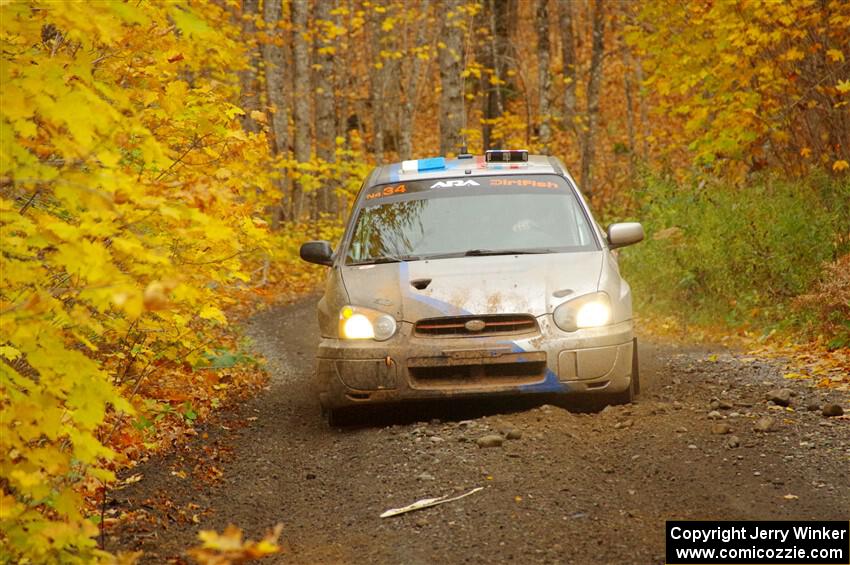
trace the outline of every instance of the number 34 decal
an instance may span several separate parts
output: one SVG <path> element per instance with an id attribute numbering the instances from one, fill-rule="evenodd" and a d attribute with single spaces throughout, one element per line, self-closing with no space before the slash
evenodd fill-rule
<path id="1" fill-rule="evenodd" d="M 367 200 L 383 197 L 390 196 L 397 194 L 402 194 L 406 192 L 406 188 L 404 184 L 396 185 L 386 186 L 381 190 L 367 194 L 366 197 Z"/>

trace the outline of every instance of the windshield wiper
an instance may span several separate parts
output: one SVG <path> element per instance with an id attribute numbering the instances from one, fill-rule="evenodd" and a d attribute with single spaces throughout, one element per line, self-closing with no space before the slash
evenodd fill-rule
<path id="1" fill-rule="evenodd" d="M 351 263 L 352 266 L 365 265 L 377 264 L 394 263 L 420 260 L 420 257 L 412 255 L 405 255 L 401 256 L 388 256 L 369 258 L 364 260 Z"/>
<path id="2" fill-rule="evenodd" d="M 434 259 L 454 258 L 468 256 L 486 256 L 507 255 L 536 254 L 557 253 L 557 250 L 549 248 L 532 248 L 528 249 L 474 249 L 463 252 L 458 252 L 424 255 L 388 255 L 361 260 L 350 264 L 353 266 L 379 264 L 393 263 Z"/>
<path id="3" fill-rule="evenodd" d="M 477 256 L 500 255 L 538 254 L 553 253 L 557 251 L 549 248 L 534 248 L 532 249 L 500 249 L 496 250 L 492 249 L 475 249 L 466 251 L 463 255 L 466 256 Z"/>

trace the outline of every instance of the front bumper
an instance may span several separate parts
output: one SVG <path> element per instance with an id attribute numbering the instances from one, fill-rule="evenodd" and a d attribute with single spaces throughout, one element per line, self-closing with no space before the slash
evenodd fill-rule
<path id="1" fill-rule="evenodd" d="M 522 394 L 619 393 L 629 388 L 632 372 L 633 327 L 631 320 L 602 328 L 585 329 L 567 333 L 555 327 L 549 315 L 538 318 L 540 331 L 533 334 L 478 337 L 420 337 L 413 334 L 413 325 L 401 322 L 398 333 L 386 342 L 323 339 L 319 345 L 316 381 L 321 405 L 330 409 L 367 403 L 384 403 L 407 400 L 500 394 Z"/>

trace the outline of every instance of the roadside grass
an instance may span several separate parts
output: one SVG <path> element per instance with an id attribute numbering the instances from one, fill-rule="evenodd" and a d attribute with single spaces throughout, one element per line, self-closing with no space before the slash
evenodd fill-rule
<path id="1" fill-rule="evenodd" d="M 850 181 L 819 175 L 795 181 L 770 177 L 759 178 L 744 188 L 731 187 L 720 182 L 702 181 L 686 187 L 664 178 L 647 176 L 634 191 L 635 218 L 644 224 L 647 240 L 621 252 L 621 269 L 632 285 L 636 311 L 649 331 L 666 337 L 731 342 L 750 350 L 791 360 L 792 374 L 821 379 L 823 385 L 850 385 Z"/>

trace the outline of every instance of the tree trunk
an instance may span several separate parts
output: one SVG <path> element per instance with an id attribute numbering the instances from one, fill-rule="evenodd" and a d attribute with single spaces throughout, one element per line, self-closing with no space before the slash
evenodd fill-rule
<path id="1" fill-rule="evenodd" d="M 445 47 L 439 49 L 438 59 L 441 85 L 440 104 L 440 155 L 456 154 L 460 147 L 462 138 L 461 131 L 464 126 L 464 105 L 461 76 L 463 61 L 463 23 L 460 11 L 461 0 L 446 0 L 444 6 L 446 16 L 441 31 L 441 37 Z"/>
<path id="2" fill-rule="evenodd" d="M 382 164 L 384 160 L 384 137 L 386 126 L 386 98 L 385 94 L 387 61 L 383 59 L 381 55 L 387 35 L 382 29 L 382 21 L 386 13 L 380 13 L 372 7 L 367 17 L 367 30 L 369 34 L 369 52 L 370 56 L 368 60 L 369 86 L 369 98 L 368 102 L 372 125 L 372 152 L 377 164 Z"/>
<path id="3" fill-rule="evenodd" d="M 324 0 L 316 3 L 316 27 L 318 31 L 317 44 L 316 69 L 316 151 L 317 157 L 327 163 L 333 163 L 335 159 L 335 147 L 336 121 L 332 80 L 335 49 L 335 42 L 328 34 L 329 27 L 333 25 L 330 12 L 336 3 L 329 0 Z M 333 196 L 335 189 L 326 182 L 319 190 L 317 209 L 319 213 L 333 212 L 332 208 L 335 201 Z"/>
<path id="4" fill-rule="evenodd" d="M 492 132 L 492 120 L 501 116 L 504 112 L 506 93 L 505 87 L 507 80 L 506 74 L 509 45 L 510 23 L 516 21 L 515 14 L 516 7 L 511 0 L 488 0 L 485 15 L 490 34 L 490 40 L 485 47 L 482 59 L 484 66 L 492 71 L 492 75 L 482 77 L 483 88 L 486 93 L 483 110 L 482 137 L 483 150 L 493 149 Z"/>
<path id="5" fill-rule="evenodd" d="M 575 41 L 573 26 L 573 0 L 560 0 L 560 25 L 562 44 L 562 59 L 563 67 L 562 74 L 565 87 L 563 110 L 563 124 L 566 129 L 575 131 L 576 103 L 576 64 Z"/>
<path id="6" fill-rule="evenodd" d="M 622 45 L 623 63 L 624 87 L 626 106 L 626 120 L 629 151 L 628 150 L 630 182 L 634 182 L 636 175 L 636 146 L 635 123 L 633 106 L 632 57 L 628 47 Z"/>
<path id="7" fill-rule="evenodd" d="M 274 156 L 287 155 L 289 143 L 289 114 L 290 110 L 285 93 L 285 58 L 284 47 L 286 40 L 283 31 L 278 27 L 282 14 L 282 0 L 265 0 L 264 5 L 264 20 L 269 40 L 262 47 L 262 54 L 264 63 L 266 94 L 269 108 L 270 122 L 271 151 Z M 286 178 L 275 179 L 275 184 L 282 195 L 280 205 L 273 215 L 273 225 L 277 226 L 281 220 L 288 219 L 285 212 L 289 209 Z"/>
<path id="8" fill-rule="evenodd" d="M 241 89 L 240 106 L 245 113 L 241 120 L 244 130 L 251 132 L 258 132 L 260 128 L 256 120 L 252 117 L 251 113 L 260 109 L 259 82 L 258 77 L 259 61 L 258 50 L 256 46 L 256 23 L 254 18 L 259 14 L 259 0 L 244 0 L 242 4 L 242 19 L 243 35 L 249 45 L 248 54 L 248 67 L 240 72 L 240 83 Z"/>
<path id="9" fill-rule="evenodd" d="M 550 98 L 551 78 L 549 66 L 550 58 L 550 41 L 549 32 L 550 26 L 548 0 L 538 0 L 535 12 L 536 28 L 538 40 L 537 44 L 538 68 L 538 134 L 541 152 L 547 153 L 551 135 L 550 118 Z"/>
<path id="10" fill-rule="evenodd" d="M 348 121 L 349 115 L 351 74 L 349 69 L 351 36 L 350 35 L 350 24 L 346 19 L 353 8 L 350 0 L 337 0 L 348 10 L 335 14 L 335 24 L 347 32 L 336 39 L 336 52 L 334 56 L 334 92 L 335 110 L 337 117 L 337 136 L 348 140 Z"/>
<path id="11" fill-rule="evenodd" d="M 293 29 L 294 89 L 294 158 L 299 163 L 309 162 L 311 153 L 310 120 L 310 65 L 308 44 L 304 34 L 307 30 L 307 25 L 309 6 L 309 0 L 293 0 L 291 5 Z M 293 188 L 291 217 L 296 221 L 300 220 L 304 210 L 304 190 L 303 183 L 299 180 Z"/>
<path id="12" fill-rule="evenodd" d="M 599 101 L 602 77 L 602 66 L 604 51 L 604 17 L 602 0 L 595 0 L 593 4 L 592 25 L 592 45 L 590 73 L 587 90 L 587 129 L 584 135 L 581 164 L 581 179 L 583 190 L 588 197 L 592 197 L 595 189 L 592 176 L 595 153 L 595 136 L 597 127 L 599 108 Z"/>
<path id="13" fill-rule="evenodd" d="M 350 65 L 353 58 L 351 51 L 351 15 L 354 11 L 353 0 L 338 0 L 342 7 L 346 8 L 335 15 L 336 25 L 346 30 L 345 34 L 337 38 L 337 51 L 334 58 L 335 71 L 334 76 L 334 91 L 335 111 L 337 118 L 337 136 L 345 140 L 346 147 L 350 147 L 349 126 L 352 85 L 352 74 L 350 70 Z M 348 204 L 347 196 L 342 192 L 334 195 L 334 208 L 337 218 L 341 218 L 347 210 Z M 346 179 L 339 179 L 343 184 Z"/>
<path id="14" fill-rule="evenodd" d="M 639 108 L 640 133 L 641 141 L 641 153 L 643 161 L 648 161 L 649 157 L 649 152 L 648 141 L 651 133 L 648 116 L 649 111 L 644 88 L 644 76 L 642 64 L 639 58 L 635 57 L 633 60 L 633 68 L 638 86 Z"/>
<path id="15" fill-rule="evenodd" d="M 414 119 L 419 91 L 419 79 L 426 61 L 420 57 L 421 51 L 426 48 L 428 40 L 427 32 L 429 27 L 420 23 L 417 28 L 413 55 L 408 55 L 411 59 L 409 76 L 404 94 L 404 101 L 400 119 L 399 134 L 399 159 L 404 160 L 410 159 L 413 153 L 412 136 L 415 125 Z M 430 11 L 430 0 L 421 0 L 417 12 L 426 21 Z"/>

